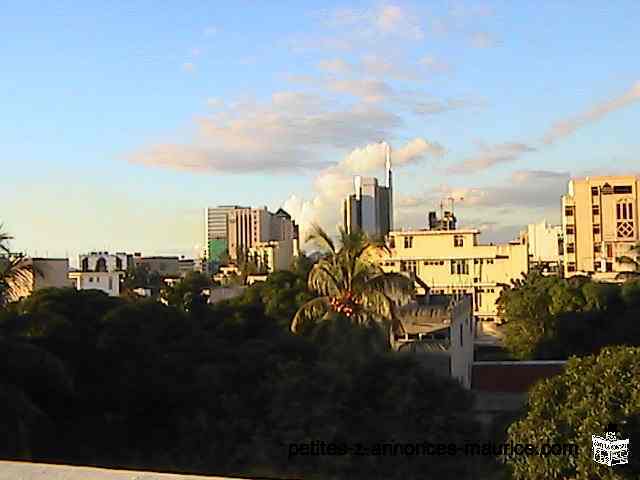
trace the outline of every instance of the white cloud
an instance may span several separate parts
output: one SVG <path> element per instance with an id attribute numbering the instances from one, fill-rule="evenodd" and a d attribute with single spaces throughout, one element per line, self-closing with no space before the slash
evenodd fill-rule
<path id="1" fill-rule="evenodd" d="M 577 130 L 582 127 L 600 120 L 610 113 L 617 110 L 628 106 L 640 100 L 640 82 L 637 82 L 626 92 L 621 95 L 611 98 L 600 103 L 574 117 L 556 123 L 547 131 L 543 138 L 543 143 L 548 144 L 552 144 L 559 140 L 572 134 Z"/>
<path id="2" fill-rule="evenodd" d="M 398 5 L 389 4 L 380 7 L 375 16 L 375 23 L 379 31 L 386 33 L 391 33 L 410 36 L 418 40 L 424 39 L 424 33 L 420 24 L 419 18 Z"/>
<path id="3" fill-rule="evenodd" d="M 469 174 L 488 169 L 498 164 L 515 162 L 522 154 L 535 151 L 535 148 L 522 143 L 510 142 L 512 143 L 506 143 L 491 145 L 481 145 L 478 153 L 471 157 L 459 163 L 453 165 L 447 168 L 447 173 L 460 174 Z"/>
<path id="4" fill-rule="evenodd" d="M 362 79 L 335 79 L 327 81 L 327 88 L 332 91 L 340 93 L 345 93 L 361 99 L 364 101 L 373 103 L 381 101 L 393 94 L 393 90 L 386 82 L 378 80 Z"/>
<path id="5" fill-rule="evenodd" d="M 312 197 L 305 199 L 293 195 L 285 202 L 284 207 L 300 225 L 303 239 L 311 223 L 317 223 L 327 228 L 330 233 L 334 233 L 334 228 L 340 224 L 342 203 L 345 197 L 353 191 L 353 175 L 368 173 L 383 168 L 385 159 L 385 146 L 380 143 L 374 143 L 353 150 L 339 163 L 320 172 L 313 184 L 314 193 Z M 429 157 L 433 158 L 443 155 L 444 149 L 439 144 L 420 138 L 416 138 L 396 150 L 392 150 L 392 165 L 397 168 L 419 162 Z"/>
<path id="6" fill-rule="evenodd" d="M 265 105 L 249 101 L 229 106 L 228 110 L 216 112 L 196 120 L 197 134 L 191 142 L 181 145 L 168 142 L 144 148 L 128 156 L 131 162 L 154 166 L 202 172 L 245 173 L 257 172 L 268 173 L 287 173 L 304 168 L 316 169 L 327 164 L 322 162 L 321 154 L 330 149 L 349 149 L 375 138 L 386 138 L 401 124 L 400 118 L 394 114 L 370 104 L 359 103 L 339 109 L 316 96 L 292 92 L 277 92 Z"/>

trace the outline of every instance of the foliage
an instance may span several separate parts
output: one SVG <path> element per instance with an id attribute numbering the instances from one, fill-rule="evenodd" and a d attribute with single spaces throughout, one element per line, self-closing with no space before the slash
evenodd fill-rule
<path id="1" fill-rule="evenodd" d="M 21 256 L 13 256 L 6 243 L 14 238 L 2 231 L 2 224 L 0 224 L 0 308 L 4 307 L 15 297 L 17 292 L 22 289 L 28 287 L 33 275 L 41 275 L 41 273 L 30 264 L 27 259 Z"/>
<path id="2" fill-rule="evenodd" d="M 316 225 L 308 239 L 317 242 L 327 251 L 327 255 L 316 262 L 308 273 L 308 289 L 316 295 L 301 307 L 295 315 L 291 324 L 291 330 L 295 333 L 301 331 L 304 323 L 347 317 L 354 323 L 360 325 L 371 325 L 375 323 L 387 324 L 394 328 L 401 328 L 396 312 L 397 304 L 407 302 L 413 294 L 413 284 L 409 278 L 401 274 L 384 272 L 376 262 L 372 261 L 370 255 L 376 250 L 385 247 L 369 239 L 361 232 L 348 233 L 343 230 L 337 247 L 327 233 Z"/>
<path id="3" fill-rule="evenodd" d="M 0 315 L 0 418 L 0 431 L 7 434 L 0 443 L 0 455 L 6 458 L 29 458 L 34 460 L 210 474 L 291 476 L 310 478 L 413 478 L 428 470 L 436 478 L 459 476 L 470 466 L 454 457 L 390 457 L 328 456 L 288 458 L 288 444 L 314 440 L 355 443 L 436 441 L 445 436 L 449 441 L 469 441 L 476 426 L 463 416 L 471 401 L 469 394 L 449 380 L 437 378 L 411 359 L 382 353 L 371 346 L 377 327 L 361 328 L 344 317 L 338 322 L 325 322 L 314 333 L 322 339 L 290 334 L 288 319 L 309 297 L 303 272 L 276 272 L 264 283 L 247 289 L 241 297 L 194 311 L 149 300 L 123 301 L 99 292 L 52 289 L 40 291 Z"/>
<path id="4" fill-rule="evenodd" d="M 182 279 L 172 286 L 166 286 L 163 290 L 161 295 L 168 305 L 177 307 L 183 310 L 188 311 L 196 305 L 203 305 L 208 301 L 208 297 L 202 291 L 212 287 L 212 280 L 203 272 L 189 272 L 183 279 Z"/>
<path id="5" fill-rule="evenodd" d="M 574 355 L 584 355 L 596 352 L 605 345 L 623 344 L 640 345 L 640 326 L 634 320 L 640 312 L 640 284 L 638 280 L 629 280 L 622 285 L 602 283 L 580 278 L 563 279 L 555 277 L 546 277 L 534 272 L 502 291 L 498 303 L 499 309 L 506 323 L 503 329 L 505 336 L 505 345 L 515 358 L 562 359 Z"/>
<path id="6" fill-rule="evenodd" d="M 591 434 L 603 435 L 611 424 L 618 425 L 619 438 L 629 438 L 631 447 L 640 441 L 640 348 L 618 347 L 607 347 L 597 355 L 570 359 L 563 374 L 542 381 L 530 392 L 527 417 L 512 424 L 508 431 L 508 441 L 524 444 L 529 443 L 537 446 L 557 444 L 573 444 L 579 447 L 579 455 L 571 456 L 552 455 L 548 456 L 517 456 L 506 459 L 513 471 L 514 480 L 582 478 L 618 479 L 637 478 L 640 473 L 640 458 L 630 454 L 630 464 L 613 468 L 597 464 L 591 458 Z"/>

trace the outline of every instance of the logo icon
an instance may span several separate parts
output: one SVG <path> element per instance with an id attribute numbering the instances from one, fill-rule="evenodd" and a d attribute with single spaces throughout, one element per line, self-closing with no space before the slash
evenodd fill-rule
<path id="1" fill-rule="evenodd" d="M 617 439 L 616 433 L 611 432 L 607 432 L 604 437 L 592 435 L 593 449 L 593 460 L 597 463 L 609 466 L 628 464 L 628 455 L 629 439 Z"/>

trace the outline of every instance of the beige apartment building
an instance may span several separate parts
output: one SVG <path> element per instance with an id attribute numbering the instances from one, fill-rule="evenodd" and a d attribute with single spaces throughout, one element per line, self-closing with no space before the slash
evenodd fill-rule
<path id="1" fill-rule="evenodd" d="M 564 273 L 566 277 L 577 275 L 592 275 L 597 278 L 614 280 L 620 273 L 632 270 L 633 266 L 617 260 L 622 256 L 629 255 L 629 249 L 639 241 L 638 221 L 640 177 L 632 176 L 603 176 L 574 179 L 569 181 L 567 194 L 562 197 L 564 244 Z"/>
<path id="2" fill-rule="evenodd" d="M 278 241 L 278 242 L 291 240 L 291 256 L 297 251 L 298 239 L 298 227 L 287 212 L 281 209 L 274 213 L 269 212 L 266 206 L 262 208 L 244 208 L 236 209 L 228 213 L 228 248 L 230 259 L 237 262 L 239 253 L 243 252 L 248 253 L 254 246 L 265 242 Z"/>
<path id="3" fill-rule="evenodd" d="M 269 273 L 280 270 L 287 270 L 291 268 L 295 257 L 299 254 L 297 247 L 297 241 L 290 239 L 278 241 L 274 240 L 266 242 L 259 242 L 250 247 L 248 253 L 248 258 L 254 261 L 260 270 Z"/>
<path id="4" fill-rule="evenodd" d="M 380 260 L 383 270 L 393 272 L 405 272 L 416 275 L 422 282 L 428 285 L 432 294 L 471 294 L 474 319 L 479 321 L 477 332 L 477 343 L 494 343 L 498 335 L 494 327 L 500 323 L 496 302 L 504 285 L 510 285 L 511 280 L 518 279 L 528 272 L 528 248 L 526 237 L 504 244 L 480 244 L 479 239 L 480 231 L 475 229 L 459 229 L 455 230 L 422 230 L 390 232 L 389 239 L 390 254 L 386 254 Z"/>

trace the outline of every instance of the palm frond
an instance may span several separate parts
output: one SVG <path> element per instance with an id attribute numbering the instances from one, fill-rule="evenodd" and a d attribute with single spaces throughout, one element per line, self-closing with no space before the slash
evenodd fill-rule
<path id="1" fill-rule="evenodd" d="M 308 276 L 308 289 L 322 295 L 338 295 L 341 289 L 342 284 L 340 276 L 340 272 L 336 272 L 326 260 L 319 260 L 312 268 Z"/>
<path id="2" fill-rule="evenodd" d="M 311 227 L 311 230 L 307 237 L 307 241 L 311 241 L 315 242 L 322 248 L 329 250 L 330 253 L 334 255 L 336 254 L 336 248 L 334 243 L 329 234 L 317 224 L 313 223 Z"/>
<path id="3" fill-rule="evenodd" d="M 383 293 L 391 299 L 400 304 L 404 304 L 408 302 L 413 298 L 415 291 L 413 281 L 403 274 L 394 272 L 381 273 L 367 280 L 361 288 L 363 292 L 370 292 L 379 291 Z"/>
<path id="4" fill-rule="evenodd" d="M 293 318 L 290 329 L 294 333 L 298 333 L 302 325 L 308 321 L 315 321 L 319 319 L 327 318 L 327 315 L 330 310 L 330 298 L 326 296 L 318 297 L 309 301 L 300 307 Z"/>

